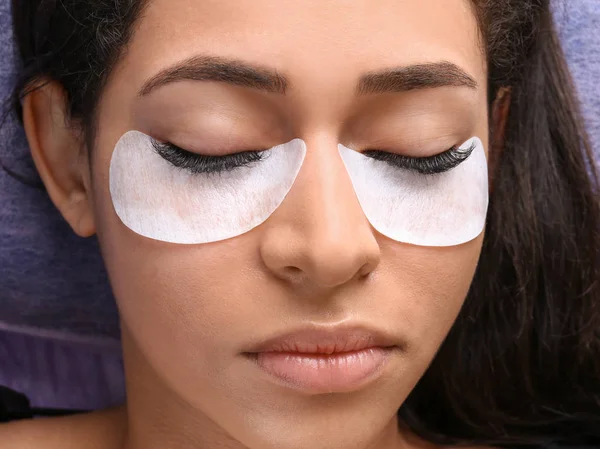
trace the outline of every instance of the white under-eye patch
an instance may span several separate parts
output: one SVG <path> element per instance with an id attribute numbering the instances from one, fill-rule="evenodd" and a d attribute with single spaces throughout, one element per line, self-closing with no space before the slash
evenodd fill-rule
<path id="1" fill-rule="evenodd" d="M 291 188 L 302 165 L 306 152 L 305 142 L 299 138 L 262 152 L 261 159 L 233 169 L 219 172 L 196 172 L 176 166 L 162 157 L 156 149 L 152 138 L 138 131 L 129 131 L 119 140 L 113 153 L 109 169 L 110 191 L 116 213 L 124 224 L 136 233 L 149 238 L 166 242 L 184 244 L 198 244 L 219 241 L 243 234 L 264 222 L 280 205 Z"/>
<path id="2" fill-rule="evenodd" d="M 244 160 L 235 155 L 233 165 L 223 163 L 228 158 L 209 158 L 208 162 L 201 156 L 169 150 L 164 154 L 153 139 L 139 131 L 130 131 L 123 136 L 116 145 L 110 164 L 110 190 L 116 213 L 127 227 L 142 236 L 170 243 L 195 244 L 214 242 L 241 235 L 264 222 L 281 204 L 292 187 L 305 159 L 306 149 L 304 141 L 297 139 L 262 152 L 258 159 Z M 465 243 L 477 237 L 483 231 L 488 207 L 488 177 L 486 157 L 481 139 L 473 137 L 455 152 L 464 160 L 442 173 L 424 174 L 412 167 L 401 167 L 385 159 L 394 156 L 384 152 L 384 161 L 339 145 L 338 149 L 365 215 L 376 230 L 393 240 L 423 246 L 451 246 Z M 424 160 L 410 159 L 418 164 Z"/>
<path id="3" fill-rule="evenodd" d="M 392 166 L 387 162 L 375 159 L 352 150 L 340 144 L 338 148 L 349 174 L 361 206 L 368 220 L 377 231 L 393 240 L 421 246 L 453 246 L 468 242 L 480 235 L 484 228 L 489 200 L 487 163 L 483 145 L 479 138 L 473 137 L 458 149 L 461 151 L 472 150 L 469 156 L 457 166 L 445 172 L 433 174 L 423 174 L 413 171 Z"/>

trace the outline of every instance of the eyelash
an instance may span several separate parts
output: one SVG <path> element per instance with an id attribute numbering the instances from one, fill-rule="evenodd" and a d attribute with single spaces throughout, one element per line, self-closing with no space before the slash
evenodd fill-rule
<path id="1" fill-rule="evenodd" d="M 264 151 L 245 151 L 222 156 L 211 156 L 194 153 L 185 150 L 170 143 L 162 143 L 153 139 L 152 144 L 154 149 L 161 157 L 174 166 L 188 171 L 194 174 L 217 174 L 232 171 L 262 161 L 264 157 Z M 431 175 L 446 172 L 458 166 L 470 156 L 475 148 L 475 144 L 466 149 L 452 148 L 436 155 L 425 157 L 411 157 L 378 150 L 369 150 L 362 152 L 366 156 L 384 162 L 395 168 L 412 171 L 422 175 Z"/>
<path id="2" fill-rule="evenodd" d="M 240 152 L 222 156 L 216 156 L 202 155 L 190 152 L 183 149 L 170 143 L 162 143 L 153 139 L 152 144 L 155 151 L 164 159 L 175 167 L 186 170 L 194 174 L 217 174 L 231 171 L 259 162 L 265 158 L 264 151 L 250 151 Z"/>
<path id="3" fill-rule="evenodd" d="M 446 172 L 456 167 L 466 160 L 472 153 L 475 148 L 475 144 L 472 144 L 468 149 L 461 149 L 453 147 L 441 153 L 426 157 L 412 157 L 376 150 L 368 150 L 362 153 L 366 156 L 386 163 L 396 168 L 412 171 L 422 175 L 432 175 Z"/>

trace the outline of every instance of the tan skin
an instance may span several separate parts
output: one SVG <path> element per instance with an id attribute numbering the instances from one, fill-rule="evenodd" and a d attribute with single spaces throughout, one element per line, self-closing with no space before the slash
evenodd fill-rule
<path id="1" fill-rule="evenodd" d="M 396 412 L 429 365 L 463 304 L 480 254 L 483 235 L 466 244 L 445 248 L 426 248 L 395 242 L 377 233 L 367 222 L 337 153 L 338 142 L 358 150 L 375 147 L 413 156 L 436 154 L 477 135 L 496 156 L 502 141 L 488 142 L 487 74 L 475 17 L 468 0 L 390 0 L 320 1 L 152 0 L 139 23 L 128 50 L 111 74 L 98 106 L 97 133 L 90 164 L 76 122 L 67 120 L 61 87 L 53 83 L 25 97 L 24 121 L 34 160 L 53 202 L 79 236 L 98 236 L 120 312 L 127 385 L 127 406 L 80 416 L 13 423 L 0 428 L 0 447 L 148 449 L 162 448 L 293 449 L 430 447 L 397 423 Z M 134 129 L 194 151 L 225 152 L 250 148 L 266 148 L 300 137 L 309 147 L 303 169 L 285 202 L 265 223 L 243 235 L 224 241 L 201 245 L 175 245 L 146 239 L 125 228 L 114 212 L 108 186 L 108 167 L 115 144 L 126 131 Z M 386 330 L 405 343 L 405 351 L 394 356 L 381 378 L 358 391 L 331 395 L 306 395 L 265 382 L 256 368 L 240 355 L 242 348 L 287 329 L 308 323 L 328 324 L 358 322 Z M 199 54 L 231 58 L 278 71 L 290 80 L 286 95 L 210 81 L 185 81 L 167 84 L 140 98 L 137 94 L 143 84 L 165 68 Z M 356 96 L 356 83 L 364 73 L 437 61 L 453 62 L 477 82 L 477 88 L 445 87 Z M 502 136 L 509 95 L 494 104 L 492 127 Z"/>

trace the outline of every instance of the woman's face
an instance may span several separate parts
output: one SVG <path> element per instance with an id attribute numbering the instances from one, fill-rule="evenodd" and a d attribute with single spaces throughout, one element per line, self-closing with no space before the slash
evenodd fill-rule
<path id="1" fill-rule="evenodd" d="M 227 447 L 272 448 L 346 448 L 385 447 L 396 433 L 396 412 L 429 365 L 463 305 L 480 253 L 482 236 L 460 246 L 424 247 L 396 242 L 374 231 L 362 210 L 338 152 L 338 143 L 354 149 L 381 148 L 410 156 L 432 156 L 478 135 L 488 149 L 485 60 L 471 3 L 466 0 L 308 0 L 302 1 L 152 0 L 144 12 L 129 47 L 109 79 L 98 108 L 98 131 L 92 159 L 93 208 L 96 228 L 121 314 L 131 410 L 137 416 L 160 414 L 162 422 L 150 432 L 159 435 L 175 415 L 189 437 L 197 432 L 207 441 L 228 441 Z M 244 148 L 269 148 L 299 137 L 307 143 L 305 163 L 284 203 L 261 225 L 232 239 L 199 245 L 177 245 L 144 238 L 128 229 L 116 215 L 109 189 L 109 165 L 117 140 L 131 129 L 200 153 L 210 146 L 228 152 Z M 357 325 L 386 332 L 397 346 L 378 375 L 360 386 L 329 392 L 289 387 L 263 371 L 244 352 L 254 345 L 287 331 L 333 325 Z M 187 60 L 206 56 L 238 61 L 287 78 L 286 93 L 207 80 L 194 67 L 177 72 L 197 80 L 172 78 L 139 96 L 139 91 L 157 74 Z M 457 85 L 446 70 L 437 70 L 430 76 L 442 79 L 430 88 L 399 86 L 398 81 L 409 66 L 443 62 L 456 65 L 477 82 L 476 88 Z M 394 90 L 357 95 L 357 86 L 366 73 L 402 70 L 386 84 Z"/>

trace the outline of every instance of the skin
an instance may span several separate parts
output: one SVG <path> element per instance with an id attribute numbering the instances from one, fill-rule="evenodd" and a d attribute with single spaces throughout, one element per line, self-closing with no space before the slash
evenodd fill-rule
<path id="1" fill-rule="evenodd" d="M 489 141 L 486 58 L 482 52 L 475 16 L 468 0 L 385 0 L 325 1 L 153 0 L 148 6 L 128 49 L 109 79 L 98 105 L 96 139 L 89 158 L 77 124 L 65 115 L 62 88 L 53 82 L 26 97 L 24 104 L 24 121 L 33 157 L 52 200 L 79 236 L 97 234 L 121 314 L 128 397 L 127 407 L 75 417 L 22 422 L 3 427 L 0 437 L 13 447 L 28 447 L 20 436 L 27 434 L 35 447 L 68 447 L 65 438 L 76 447 L 143 449 L 165 448 L 290 449 L 429 447 L 397 422 L 396 412 L 431 362 L 463 304 L 480 255 L 483 235 L 466 244 L 447 248 L 418 247 L 393 241 L 377 233 L 366 221 L 336 149 L 338 142 L 358 150 L 375 147 L 413 156 L 434 155 L 477 135 L 492 152 L 502 144 Z M 146 239 L 127 229 L 115 214 L 109 191 L 108 168 L 117 139 L 132 128 L 197 152 L 237 150 L 246 147 L 268 148 L 299 136 L 309 147 L 303 169 L 287 199 L 266 222 L 244 235 L 212 244 L 180 246 Z M 309 396 L 276 385 L 239 354 L 249 345 L 305 323 L 331 324 L 348 322 L 367 324 L 390 332 L 405 348 L 393 356 L 380 379 L 357 392 Z M 277 70 L 291 81 L 286 95 L 206 81 L 187 81 L 166 85 L 141 98 L 136 94 L 144 83 L 166 67 L 199 54 L 228 57 Z M 356 82 L 365 72 L 438 61 L 450 61 L 466 71 L 478 84 L 477 89 L 446 87 L 356 97 Z M 493 126 L 502 131 L 507 95 L 493 111 Z"/>

